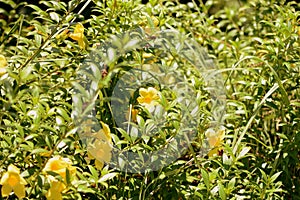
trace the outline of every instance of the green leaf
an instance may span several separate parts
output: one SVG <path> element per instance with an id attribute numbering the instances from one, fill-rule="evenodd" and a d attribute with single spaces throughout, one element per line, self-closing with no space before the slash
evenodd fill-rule
<path id="1" fill-rule="evenodd" d="M 54 12 L 50 12 L 50 15 L 51 19 L 55 21 L 55 22 L 59 22 L 60 20 L 60 18 L 58 14 Z"/>
<path id="2" fill-rule="evenodd" d="M 121 128 L 116 128 L 126 140 L 132 143 L 131 137 L 129 135 L 126 131 Z"/>
<path id="3" fill-rule="evenodd" d="M 240 159 L 244 157 L 251 149 L 251 147 L 243 147 L 243 148 L 237 157 L 237 159 Z"/>
<path id="4" fill-rule="evenodd" d="M 261 173 L 263 179 L 266 184 L 268 182 L 268 178 L 265 172 L 261 169 L 259 169 Z"/>
<path id="5" fill-rule="evenodd" d="M 201 169 L 201 173 L 202 177 L 208 191 L 210 189 L 209 178 L 208 173 L 203 169 Z"/>
<path id="6" fill-rule="evenodd" d="M 49 153 L 49 151 L 45 149 L 41 148 L 36 148 L 30 152 L 32 153 L 30 154 L 36 154 L 45 153 Z"/>
<path id="7" fill-rule="evenodd" d="M 77 187 L 77 191 L 79 192 L 88 193 L 92 193 L 92 194 L 96 192 L 95 190 L 88 187 L 84 185 L 80 185 Z"/>
<path id="8" fill-rule="evenodd" d="M 56 107 L 56 109 L 57 113 L 61 115 L 67 122 L 70 122 L 71 119 L 69 115 L 66 110 L 60 107 Z"/>
<path id="9" fill-rule="evenodd" d="M 66 181 L 68 185 L 71 184 L 71 178 L 73 177 L 70 176 L 70 172 L 68 168 L 66 168 Z"/>
<path id="10" fill-rule="evenodd" d="M 228 187 L 230 190 L 234 190 L 236 181 L 236 178 L 232 178 L 232 180 L 231 178 L 228 184 Z"/>
<path id="11" fill-rule="evenodd" d="M 273 175 L 272 176 L 270 179 L 270 183 L 272 183 L 279 177 L 282 172 L 278 172 Z"/>
<path id="12" fill-rule="evenodd" d="M 38 34 L 35 34 L 34 36 L 36 44 L 36 46 L 40 46 L 42 42 L 42 36 Z"/>
<path id="13" fill-rule="evenodd" d="M 219 195 L 222 200 L 226 200 L 226 195 L 223 184 L 220 182 L 218 183 Z"/>
<path id="14" fill-rule="evenodd" d="M 19 74 L 21 81 L 25 82 L 27 80 L 30 78 L 30 74 L 32 73 L 33 67 L 34 66 L 28 66 L 23 69 L 22 70 Z"/>
<path id="15" fill-rule="evenodd" d="M 89 170 L 91 173 L 94 179 L 97 180 L 99 176 L 99 174 L 95 168 L 93 166 L 89 165 L 88 166 Z"/>
<path id="16" fill-rule="evenodd" d="M 99 183 L 104 182 L 111 179 L 115 177 L 118 173 L 109 173 L 107 174 L 106 174 L 99 179 L 98 182 Z"/>

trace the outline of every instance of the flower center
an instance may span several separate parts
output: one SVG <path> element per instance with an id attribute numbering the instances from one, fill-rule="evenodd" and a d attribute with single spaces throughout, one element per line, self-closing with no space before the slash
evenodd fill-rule
<path id="1" fill-rule="evenodd" d="M 61 168 L 59 162 L 53 162 L 51 165 L 51 171 L 61 170 L 59 169 Z"/>
<path id="2" fill-rule="evenodd" d="M 19 183 L 19 179 L 18 175 L 12 174 L 10 174 L 10 176 L 8 180 L 8 184 L 12 187 L 18 184 Z"/>
<path id="3" fill-rule="evenodd" d="M 144 98 L 144 102 L 148 104 L 150 104 L 152 100 L 152 97 L 151 96 L 147 96 Z"/>

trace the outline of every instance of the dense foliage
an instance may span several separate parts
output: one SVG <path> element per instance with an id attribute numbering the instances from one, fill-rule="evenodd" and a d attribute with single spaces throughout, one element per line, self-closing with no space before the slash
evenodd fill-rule
<path id="1" fill-rule="evenodd" d="M 1 197 L 11 199 L 19 198 L 32 199 L 233 199 L 300 199 L 300 156 L 299 152 L 300 136 L 300 101 L 300 50 L 299 4 L 295 2 L 279 2 L 274 0 L 236 1 L 193 1 L 184 3 L 174 0 L 151 0 L 146 3 L 134 0 L 80 1 L 40 1 L 32 4 L 28 1 L 1 0 L 0 18 L 0 157 Z M 139 155 L 159 149 L 172 140 L 180 128 L 180 122 L 196 125 L 187 131 L 196 132 L 196 137 L 186 137 L 177 142 L 188 146 L 185 152 L 181 152 L 177 159 L 167 165 L 153 157 L 146 160 L 142 157 L 130 163 L 134 166 L 149 162 L 162 167 L 154 171 L 145 167 L 141 173 L 113 168 L 114 149 L 134 151 Z M 223 80 L 217 80 L 218 84 L 224 86 L 226 111 L 215 130 L 211 128 L 213 102 L 201 70 L 183 52 L 188 50 L 177 46 L 185 41 L 195 41 L 204 48 L 200 51 L 192 47 L 198 55 L 203 49 L 219 68 L 212 72 L 223 76 Z M 111 98 L 127 99 L 113 90 L 120 87 L 117 82 L 133 71 L 151 71 L 156 77 L 148 82 L 137 84 L 129 77 L 121 83 L 133 87 L 128 102 L 117 101 L 114 105 L 121 109 L 112 111 L 113 102 Z M 170 85 L 175 84 L 172 76 L 176 76 L 176 81 L 186 86 L 194 95 L 189 96 L 197 109 L 190 111 L 201 117 L 183 116 L 186 107 L 176 101 L 178 94 L 160 84 L 156 84 L 155 79 L 166 80 Z M 164 43 L 173 51 L 165 51 L 150 43 L 159 30 L 177 30 L 181 38 L 172 37 Z M 132 48 L 143 36 L 149 39 L 140 49 Z M 117 125 L 117 116 L 130 122 L 124 127 Z M 151 130 L 157 134 L 140 136 L 137 130 L 144 132 Z M 79 114 L 92 110 L 95 117 L 83 116 Z M 79 84 L 78 77 L 89 79 Z M 136 36 L 132 37 L 121 35 L 130 32 Z M 90 83 L 93 88 L 85 89 Z M 185 93 L 179 87 L 177 92 Z M 93 98 L 96 104 L 89 104 Z M 160 118 L 166 119 L 161 123 Z M 130 114 L 126 115 L 127 108 Z"/>

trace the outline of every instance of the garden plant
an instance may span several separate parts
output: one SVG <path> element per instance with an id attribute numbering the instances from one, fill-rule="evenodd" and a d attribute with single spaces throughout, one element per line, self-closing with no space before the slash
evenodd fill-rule
<path id="1" fill-rule="evenodd" d="M 295 1 L 257 0 L 209 0 L 205 1 L 153 0 L 72 0 L 68 1 L 54 0 L 27 1 L 0 0 L 0 199 L 142 199 L 230 199 L 234 200 L 253 199 L 300 199 L 300 4 Z"/>

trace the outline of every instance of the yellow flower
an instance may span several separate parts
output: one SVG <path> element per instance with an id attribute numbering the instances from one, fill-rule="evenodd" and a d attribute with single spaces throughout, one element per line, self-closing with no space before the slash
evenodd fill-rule
<path id="1" fill-rule="evenodd" d="M 20 170 L 16 167 L 14 165 L 10 164 L 8 167 L 8 171 L 2 176 L 0 183 L 2 186 L 2 196 L 4 197 L 9 196 L 9 195 L 13 190 L 15 194 L 20 199 L 25 197 L 25 185 L 27 184 L 23 177 L 20 176 Z"/>
<path id="2" fill-rule="evenodd" d="M 148 27 L 149 22 L 148 21 L 147 17 L 146 16 L 142 16 L 141 18 L 141 22 L 140 20 L 139 25 Z M 159 25 L 159 21 L 157 17 L 153 16 L 151 16 L 150 19 L 151 23 L 153 23 L 154 27 L 157 27 Z"/>
<path id="3" fill-rule="evenodd" d="M 6 69 L 7 63 L 7 62 L 6 58 L 2 55 L 0 55 L 0 77 L 4 75 L 7 71 Z"/>
<path id="4" fill-rule="evenodd" d="M 110 129 L 108 125 L 102 122 L 100 122 L 102 126 L 102 129 L 100 130 L 98 135 L 102 135 L 100 136 L 104 135 L 106 137 L 103 139 L 103 137 L 101 137 L 99 138 L 107 141 L 109 141 L 111 143 L 112 141 Z"/>
<path id="5" fill-rule="evenodd" d="M 155 88 L 151 87 L 147 88 L 149 89 L 141 88 L 140 88 L 139 92 L 140 96 L 137 99 L 138 103 L 144 106 L 148 109 L 149 109 L 155 105 L 157 104 L 157 100 L 159 99 L 158 92 Z"/>
<path id="6" fill-rule="evenodd" d="M 97 140 L 96 142 L 95 142 L 87 148 L 88 153 L 88 157 L 91 159 L 96 159 L 95 164 L 98 169 L 102 169 L 103 165 L 104 167 L 104 162 L 106 163 L 110 162 L 112 155 L 111 150 L 112 152 L 112 147 L 109 143 Z"/>
<path id="7" fill-rule="evenodd" d="M 96 159 L 95 164 L 98 169 L 102 169 L 105 161 L 106 163 L 110 162 L 112 155 L 111 153 L 112 149 L 112 142 L 110 129 L 108 125 L 102 122 L 100 122 L 102 126 L 102 129 L 99 131 L 93 134 L 92 135 L 95 140 L 91 143 L 90 144 L 87 149 L 88 153 L 88 157 L 91 159 Z"/>
<path id="8" fill-rule="evenodd" d="M 211 149 L 208 154 L 209 158 L 210 157 L 217 155 L 220 150 L 222 150 L 222 146 L 221 148 L 225 135 L 225 127 L 222 126 L 217 132 L 210 128 L 205 132 L 205 136 L 207 137 L 208 142 Z"/>
<path id="9" fill-rule="evenodd" d="M 64 30 L 59 34 L 56 36 L 56 39 L 61 40 L 65 40 L 68 36 L 68 34 L 69 30 L 67 29 Z"/>
<path id="10" fill-rule="evenodd" d="M 66 171 L 68 168 L 70 175 L 70 177 L 74 176 L 76 173 L 76 168 L 72 166 L 72 161 L 67 158 L 63 158 L 60 156 L 54 156 L 53 158 L 49 159 L 47 163 L 46 164 L 45 168 L 42 170 L 45 172 L 49 171 L 54 172 L 60 175 L 66 183 Z"/>
<path id="11" fill-rule="evenodd" d="M 62 193 L 65 188 L 66 188 L 65 184 L 59 181 L 53 180 L 52 182 L 51 180 L 51 185 L 49 190 L 47 192 L 46 196 L 47 200 L 62 200 Z"/>
<path id="12" fill-rule="evenodd" d="M 97 132 L 96 132 L 92 134 L 90 132 L 90 137 L 91 135 L 94 139 L 101 140 L 105 142 L 107 142 L 111 143 L 112 141 L 110 129 L 108 125 L 101 121 L 100 124 L 101 122 L 102 129 Z"/>
<path id="13" fill-rule="evenodd" d="M 156 27 L 160 24 L 158 23 L 160 23 L 157 17 L 153 16 L 152 15 L 149 19 L 149 22 L 146 16 L 142 16 L 141 19 L 142 19 L 140 23 L 138 24 L 143 27 L 144 27 L 145 32 L 148 34 L 152 34 L 156 32 L 157 31 L 159 31 L 159 28 Z"/>
<path id="14" fill-rule="evenodd" d="M 145 63 L 149 64 L 153 64 L 153 63 L 157 62 L 157 60 L 153 54 L 151 53 L 146 53 L 144 52 L 142 56 L 145 60 Z"/>
<path id="15" fill-rule="evenodd" d="M 60 175 L 63 179 L 63 181 L 57 180 L 52 176 L 48 176 L 48 180 L 50 181 L 50 187 L 46 195 L 47 199 L 50 200 L 58 200 L 62 199 L 62 193 L 66 188 L 66 174 L 68 169 L 70 176 L 70 177 L 74 177 L 76 173 L 76 168 L 72 166 L 72 163 L 70 159 L 66 158 L 62 158 L 62 157 L 58 155 L 48 160 L 44 169 L 43 168 L 43 172 L 47 172 L 49 171 L 54 172 Z"/>
<path id="16" fill-rule="evenodd" d="M 137 122 L 137 116 L 139 112 L 139 110 L 137 109 L 132 108 L 131 111 L 131 116 L 130 113 L 130 108 L 129 108 L 127 113 L 126 114 L 126 119 L 129 120 L 129 116 L 132 122 Z"/>
<path id="17" fill-rule="evenodd" d="M 157 27 L 159 24 L 160 23 L 157 17 L 153 16 L 151 16 L 151 18 L 155 27 Z"/>
<path id="18" fill-rule="evenodd" d="M 137 109 L 132 109 L 131 114 L 131 119 L 134 123 L 135 122 L 137 121 L 137 117 L 139 110 Z"/>
<path id="19" fill-rule="evenodd" d="M 75 26 L 74 32 L 69 35 L 72 39 L 78 41 L 78 43 L 81 49 L 85 49 L 86 43 L 85 45 L 84 36 L 84 27 L 81 23 L 77 23 L 76 28 Z"/>

